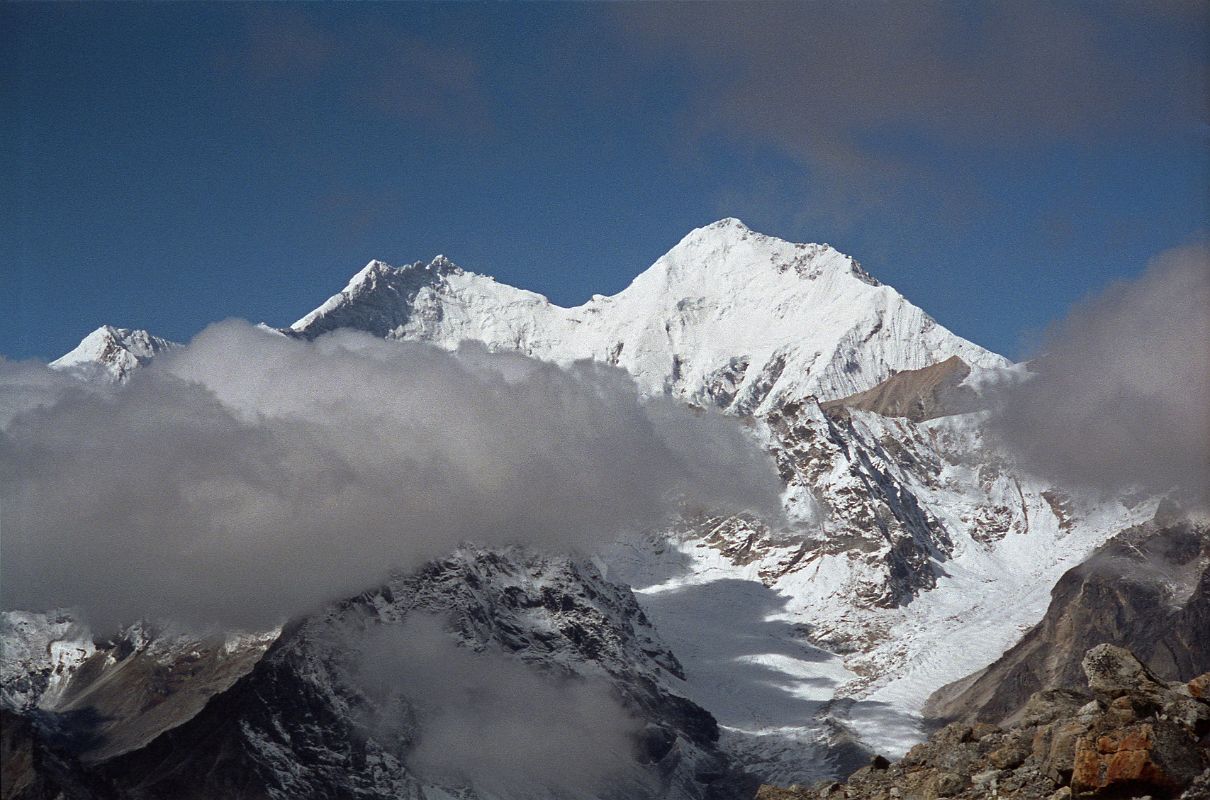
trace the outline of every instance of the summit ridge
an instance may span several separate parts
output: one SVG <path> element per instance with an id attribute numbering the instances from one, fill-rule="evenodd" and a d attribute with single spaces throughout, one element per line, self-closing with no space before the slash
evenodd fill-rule
<path id="1" fill-rule="evenodd" d="M 668 394 L 690 402 L 746 413 L 771 410 L 777 404 L 810 396 L 834 399 L 870 389 L 898 371 L 922 368 L 956 355 L 975 368 L 1001 368 L 1009 361 L 951 333 L 892 288 L 871 277 L 855 260 L 826 244 L 793 243 L 752 231 L 737 219 L 728 218 L 692 231 L 615 296 L 597 295 L 580 306 L 564 308 L 539 295 L 460 268 L 442 257 L 398 269 L 373 261 L 342 291 L 283 331 L 309 339 L 338 327 L 351 327 L 389 338 L 425 341 L 451 350 L 464 340 L 484 341 L 490 349 L 509 350 L 560 363 L 589 358 L 620 366 L 632 374 L 645 392 Z"/>

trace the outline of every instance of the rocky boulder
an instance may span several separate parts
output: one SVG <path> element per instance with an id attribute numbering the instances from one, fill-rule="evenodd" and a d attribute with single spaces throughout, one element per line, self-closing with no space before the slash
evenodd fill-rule
<path id="1" fill-rule="evenodd" d="M 1163 719 L 1121 727 L 1108 726 L 1102 735 L 1095 727 L 1079 739 L 1076 746 L 1071 782 L 1072 790 L 1078 797 L 1120 796 L 1125 792 L 1136 791 L 1154 796 L 1176 796 L 1199 776 L 1205 765 L 1205 758 L 1199 752 L 1195 741 L 1177 724 Z"/>
<path id="2" fill-rule="evenodd" d="M 1131 697 L 1146 698 L 1159 704 L 1167 690 L 1166 685 L 1128 650 L 1109 644 L 1101 644 L 1089 650 L 1080 662 L 1091 692 L 1102 702 L 1109 703 L 1121 697 Z"/>

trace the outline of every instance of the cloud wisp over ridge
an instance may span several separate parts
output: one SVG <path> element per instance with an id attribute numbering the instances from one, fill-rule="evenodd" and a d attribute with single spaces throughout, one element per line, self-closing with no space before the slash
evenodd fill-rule
<path id="1" fill-rule="evenodd" d="M 1159 48 L 1145 36 L 1123 36 L 1146 19 L 1204 29 L 1207 23 L 1192 4 L 1156 2 L 1146 7 L 1102 3 L 1097 9 L 1035 0 L 1024 3 L 987 2 L 976 6 L 933 1 L 902 5 L 839 3 L 718 3 L 689 16 L 675 6 L 617 9 L 617 28 L 655 58 L 685 62 L 699 79 L 689 118 L 698 134 L 717 133 L 734 140 L 776 148 L 813 170 L 835 192 L 847 184 L 869 204 L 895 189 L 917 190 L 936 154 L 990 149 L 1013 152 L 1096 137 L 1131 140 L 1190 135 L 1205 118 L 1204 66 L 1179 47 Z"/>
<path id="2" fill-rule="evenodd" d="M 102 388 L 76 382 L 38 382 L 30 364 L 0 364 L 1 394 L 18 393 L 17 409 L 0 434 L 3 608 L 81 607 L 94 626 L 120 625 L 142 617 L 250 627 L 270 625 L 449 551 L 463 541 L 583 550 L 623 529 L 656 524 L 686 502 L 776 513 L 779 485 L 771 461 L 731 418 L 641 402 L 634 384 L 622 371 L 589 362 L 562 368 L 469 345 L 452 354 L 425 345 L 385 342 L 359 333 L 339 332 L 309 343 L 278 336 L 237 321 L 206 328 L 190 345 L 141 371 L 125 386 Z M 37 402 L 37 392 L 48 385 L 54 396 Z"/>
<path id="3" fill-rule="evenodd" d="M 424 778 L 446 784 L 467 785 L 486 796 L 571 796 L 625 786 L 639 796 L 656 795 L 656 786 L 635 760 L 636 743 L 644 723 L 625 709 L 603 678 L 580 678 L 547 674 L 492 647 L 479 652 L 456 645 L 437 617 L 413 613 L 402 626 L 380 627 L 356 643 L 356 683 L 374 702 L 372 717 L 362 721 L 379 737 L 404 734 L 413 717 L 422 733 L 406 755 L 408 766 Z M 400 713 L 400 703 L 406 703 L 412 713 Z"/>

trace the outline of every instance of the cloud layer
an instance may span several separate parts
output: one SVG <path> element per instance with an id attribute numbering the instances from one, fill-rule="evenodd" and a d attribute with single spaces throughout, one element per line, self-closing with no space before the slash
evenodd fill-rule
<path id="1" fill-rule="evenodd" d="M 1059 482 L 1081 483 L 1111 491 L 1139 488 L 1161 492 L 1176 488 L 1187 498 L 1205 505 L 1210 499 L 1210 250 L 1204 243 L 1167 251 L 1156 258 L 1137 281 L 1119 283 L 1081 305 L 1048 332 L 1044 354 L 1030 364 L 1033 378 L 1001 390 L 999 411 L 992 419 L 993 431 L 1035 470 Z"/>
<path id="2" fill-rule="evenodd" d="M 383 627 L 359 642 L 358 685 L 376 705 L 375 718 L 362 721 L 380 738 L 393 735 L 409 741 L 407 766 L 427 780 L 448 785 L 468 785 L 486 796 L 564 797 L 585 795 L 608 787 L 618 791 L 627 786 L 634 796 L 647 796 L 652 790 L 635 761 L 636 739 L 644 724 L 625 710 L 603 680 L 563 678 L 542 673 L 496 650 L 477 652 L 456 645 L 434 617 L 413 614 L 403 627 Z"/>
<path id="3" fill-rule="evenodd" d="M 2 365 L 0 393 L 22 407 L 0 433 L 0 512 L 4 608 L 82 607 L 94 625 L 120 624 L 143 616 L 246 626 L 273 624 L 339 595 L 358 592 L 394 569 L 414 567 L 468 540 L 485 544 L 523 543 L 562 549 L 587 548 L 624 528 L 657 524 L 683 502 L 775 513 L 779 488 L 770 459 L 728 418 L 639 401 L 633 382 L 621 371 L 586 362 L 567 369 L 470 346 L 453 355 L 424 345 L 386 342 L 344 331 L 307 344 L 230 321 L 209 327 L 186 348 L 160 360 L 122 387 L 104 389 L 48 379 L 54 398 L 33 409 L 30 365 Z"/>

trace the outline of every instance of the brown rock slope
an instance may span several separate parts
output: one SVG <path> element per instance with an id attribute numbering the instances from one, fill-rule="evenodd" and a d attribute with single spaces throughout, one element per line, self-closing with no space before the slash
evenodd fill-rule
<path id="1" fill-rule="evenodd" d="M 1177 519 L 1164 510 L 1152 522 L 1123 531 L 1099 549 L 1087 561 L 1065 574 L 1052 591 L 1052 600 L 1044 619 L 991 666 L 935 692 L 923 711 L 938 724 L 955 721 L 1006 724 L 1015 721 L 1032 694 L 1043 689 L 1082 691 L 1085 677 L 1080 664 L 1086 650 L 1106 642 L 1128 647 L 1156 674 L 1167 680 L 1188 680 L 1210 668 L 1210 528 Z"/>
<path id="2" fill-rule="evenodd" d="M 905 417 L 916 422 L 970 410 L 975 406 L 976 397 L 973 391 L 960 385 L 970 372 L 969 366 L 956 355 L 946 360 L 920 369 L 899 372 L 869 390 L 838 399 L 822 403 L 821 408 L 832 414 L 841 413 L 847 408 L 871 411 L 888 417 Z"/>
<path id="3" fill-rule="evenodd" d="M 1127 650 L 1103 643 L 1089 650 L 1082 661 L 1089 697 L 1067 690 L 1049 690 L 1032 695 L 1016 723 L 1004 729 L 987 723 L 949 724 L 893 765 L 879 758 L 850 777 L 847 783 L 834 783 L 809 789 L 761 787 L 757 800 L 931 800 L 948 796 L 965 800 L 1062 800 L 1069 798 L 1179 800 L 1206 800 L 1210 793 L 1210 700 L 1206 695 L 1210 674 L 1186 683 L 1162 681 Z"/>

